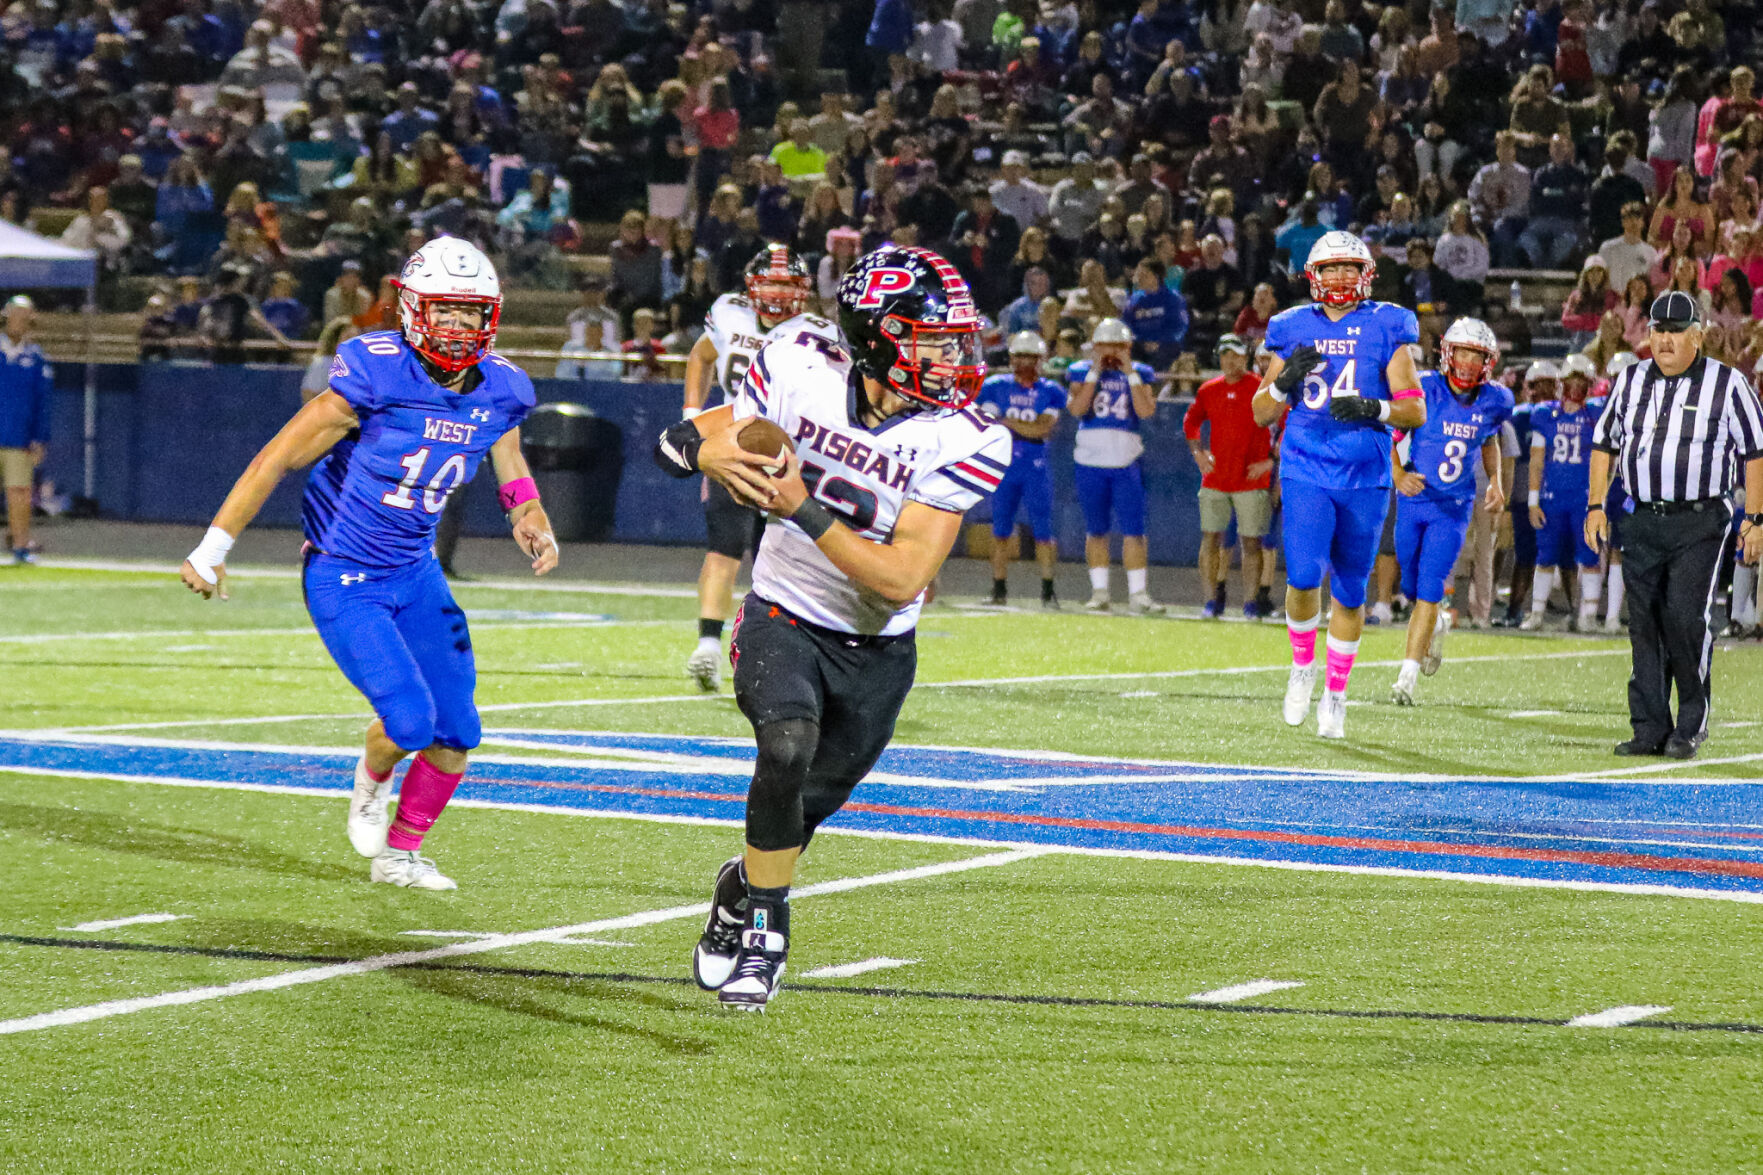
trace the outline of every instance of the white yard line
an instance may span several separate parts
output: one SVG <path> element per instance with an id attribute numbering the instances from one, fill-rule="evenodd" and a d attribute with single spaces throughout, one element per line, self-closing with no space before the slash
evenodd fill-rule
<path id="1" fill-rule="evenodd" d="M 0 635 L 0 644 L 27 645 L 89 641 L 119 641 L 194 637 L 217 638 L 268 636 L 317 636 L 316 630 L 309 625 L 300 627 L 237 629 L 131 630 L 92 633 L 88 632 L 13 634 Z M 613 618 L 590 619 L 496 620 L 472 620 L 473 634 L 509 630 L 527 631 L 565 629 L 586 629 L 679 626 L 682 621 L 666 619 L 621 620 Z M 158 651 L 178 651 L 176 645 Z M 473 619 L 468 608 L 466 617 Z"/>
<path id="2" fill-rule="evenodd" d="M 400 936 L 406 936 L 451 939 L 482 939 L 492 937 L 490 932 L 447 931 L 441 930 L 417 929 L 400 932 Z"/>
<path id="3" fill-rule="evenodd" d="M 83 932 L 95 932 L 136 925 L 164 923 L 182 919 L 190 916 L 167 913 L 151 913 L 115 919 L 92 921 L 77 924 L 73 926 L 59 928 L 66 931 Z"/>
<path id="4" fill-rule="evenodd" d="M 1241 983 L 1187 996 L 1189 1002 L 1214 1005 L 1232 1003 L 1264 995 L 1276 991 L 1305 986 L 1301 981 L 1284 981 L 1263 979 Z"/>
<path id="5" fill-rule="evenodd" d="M 1558 716 L 1560 711 L 1543 709 L 1545 710 L 1524 710 L 1511 712 L 1506 715 L 1507 718 L 1519 719 L 1552 716 Z"/>
<path id="6" fill-rule="evenodd" d="M 201 987 L 64 1009 L 0 1022 L 0 1036 L 60 1027 L 166 1007 L 193 1004 L 231 997 L 317 983 L 395 968 L 535 944 L 551 943 L 608 930 L 621 930 L 702 917 L 709 911 L 709 903 L 696 903 L 582 923 L 501 935 L 424 950 L 385 954 L 351 962 L 298 969 L 229 984 Z M 918 880 L 975 869 L 1008 865 L 1045 854 L 1045 849 L 1027 847 L 937 864 L 825 882 L 793 890 L 795 899 Z"/>
<path id="7" fill-rule="evenodd" d="M 1541 776 L 1538 780 L 1571 780 L 1631 777 L 1710 766 L 1748 763 L 1763 760 L 1763 753 L 1753 753 L 1743 755 L 1719 758 L 1701 758 L 1689 760 L 1671 760 L 1632 767 L 1595 771 L 1566 776 Z"/>
<path id="8" fill-rule="evenodd" d="M 804 978 L 848 978 L 875 971 L 912 965 L 921 961 L 914 959 L 900 959 L 882 956 L 851 963 L 817 968 L 803 973 Z"/>
<path id="9" fill-rule="evenodd" d="M 372 719 L 372 712 L 354 712 L 282 715 L 243 718 L 203 719 L 58 727 L 0 733 L 12 737 L 52 737 L 58 735 L 198 727 L 245 726 L 326 720 Z M 482 705 L 477 708 L 480 713 L 510 712 L 524 710 L 659 704 L 714 700 L 730 695 L 700 693 L 626 698 L 600 698 Z"/>
<path id="10" fill-rule="evenodd" d="M 545 582 L 517 579 L 474 579 L 452 584 L 455 591 L 481 590 L 597 594 L 628 596 L 697 599 L 696 589 L 656 586 L 638 583 L 554 581 Z M 80 570 L 176 576 L 180 567 L 162 563 L 71 558 L 43 559 L 39 565 L 51 569 Z M 297 579 L 302 575 L 299 567 L 249 565 L 236 568 L 228 566 L 228 578 Z"/>
<path id="11" fill-rule="evenodd" d="M 1576 1017 L 1567 1022 L 1568 1027 L 1612 1028 L 1623 1026 L 1670 1011 L 1672 1006 L 1636 1005 L 1625 1005 L 1615 1007 L 1596 1013 Z"/>

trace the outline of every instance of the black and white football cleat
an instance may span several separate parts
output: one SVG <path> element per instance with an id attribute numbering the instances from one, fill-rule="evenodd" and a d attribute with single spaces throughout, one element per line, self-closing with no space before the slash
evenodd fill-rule
<path id="1" fill-rule="evenodd" d="M 743 930 L 741 950 L 736 959 L 732 976 L 719 988 L 718 997 L 723 1007 L 746 1012 L 763 1012 L 779 991 L 786 967 L 788 938 L 777 931 L 756 926 Z"/>
<path id="2" fill-rule="evenodd" d="M 736 855 L 719 868 L 713 888 L 712 907 L 703 932 L 694 949 L 692 960 L 693 979 L 706 991 L 718 990 L 733 974 L 741 944 L 741 932 L 746 920 L 748 901 L 747 889 L 742 873 L 742 856 Z"/>

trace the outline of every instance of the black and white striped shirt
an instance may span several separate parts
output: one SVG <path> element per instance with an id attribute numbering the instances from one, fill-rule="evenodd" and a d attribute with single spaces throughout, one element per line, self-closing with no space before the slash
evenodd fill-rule
<path id="1" fill-rule="evenodd" d="M 1629 365 L 1617 376 L 1593 435 L 1593 446 L 1615 455 L 1617 469 L 1629 494 L 1640 502 L 1678 502 L 1728 496 L 1737 481 L 1740 463 L 1763 455 L 1763 407 L 1755 390 L 1738 370 L 1715 360 L 1699 356 L 1680 376 L 1665 376 L 1651 359 Z"/>

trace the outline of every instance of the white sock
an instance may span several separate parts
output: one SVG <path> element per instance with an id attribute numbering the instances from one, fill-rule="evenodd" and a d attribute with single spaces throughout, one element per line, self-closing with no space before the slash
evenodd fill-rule
<path id="1" fill-rule="evenodd" d="M 1534 575 L 1531 611 L 1540 616 L 1546 613 L 1547 606 L 1554 580 L 1554 571 L 1538 567 Z"/>
<path id="2" fill-rule="evenodd" d="M 1126 569 L 1125 574 L 1129 595 L 1139 595 L 1147 593 L 1148 583 L 1148 568 L 1140 568 L 1136 569 Z"/>
<path id="3" fill-rule="evenodd" d="M 1599 571 L 1595 568 L 1581 570 L 1580 575 L 1581 600 L 1580 611 L 1587 616 L 1595 615 L 1602 590 L 1602 581 Z"/>
<path id="4" fill-rule="evenodd" d="M 714 651 L 720 651 L 721 647 L 721 642 L 720 637 L 700 636 L 698 642 L 698 647 L 701 649 L 707 648 Z"/>
<path id="5" fill-rule="evenodd" d="M 1625 581 L 1623 575 L 1623 566 L 1619 564 L 1612 564 L 1609 569 L 1609 592 L 1606 603 L 1605 617 L 1607 625 L 1616 622 L 1620 617 L 1625 595 Z"/>
<path id="6" fill-rule="evenodd" d="M 1399 676 L 1406 677 L 1410 677 L 1418 675 L 1421 663 L 1417 660 L 1405 657 L 1401 664 L 1399 672 Z"/>
<path id="7" fill-rule="evenodd" d="M 1110 567 L 1089 567 L 1089 576 L 1093 592 L 1100 592 L 1107 593 L 1110 589 Z"/>
<path id="8" fill-rule="evenodd" d="M 1756 623 L 1756 595 L 1757 573 L 1755 568 L 1739 563 L 1734 570 L 1730 614 L 1731 621 L 1738 624 L 1749 625 Z"/>

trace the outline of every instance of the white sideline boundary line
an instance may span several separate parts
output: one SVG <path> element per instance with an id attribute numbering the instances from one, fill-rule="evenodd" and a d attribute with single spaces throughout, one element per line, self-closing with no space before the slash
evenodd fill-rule
<path id="1" fill-rule="evenodd" d="M 831 978 L 836 979 L 849 978 L 875 971 L 913 965 L 921 961 L 916 959 L 901 959 L 881 956 L 851 963 L 821 967 L 803 973 L 803 978 Z"/>
<path id="2" fill-rule="evenodd" d="M 822 826 L 819 834 L 885 841 L 1033 850 L 1036 855 L 1069 855 L 1209 865 L 1244 866 L 1291 871 L 1451 881 L 1510 887 L 1689 898 L 1763 905 L 1763 892 L 1703 889 L 1654 883 L 1599 882 L 1463 873 L 1454 871 L 1295 861 L 1146 850 L 1065 846 L 990 839 Z M 87 779 L 347 800 L 349 793 L 340 789 L 203 780 L 110 772 L 0 765 L 0 774 Z M 448 807 L 705 827 L 742 828 L 744 819 L 673 815 L 457 798 Z"/>
<path id="3" fill-rule="evenodd" d="M 1187 996 L 1188 1002 L 1212 1005 L 1233 1003 L 1278 991 L 1305 986 L 1302 981 L 1284 981 L 1263 979 L 1241 983 Z"/>
<path id="4" fill-rule="evenodd" d="M 124 630 L 94 633 L 84 632 L 17 634 L 0 635 L 0 645 L 31 645 L 57 643 L 141 640 L 152 638 L 232 638 L 262 636 L 310 636 L 317 639 L 318 634 L 310 624 L 299 628 Z M 564 619 L 523 621 L 517 620 L 472 620 L 467 609 L 473 635 L 506 630 L 602 629 L 677 626 L 683 622 L 670 619 Z"/>
<path id="5" fill-rule="evenodd" d="M 1567 1027 L 1604 1028 L 1620 1027 L 1670 1011 L 1672 1006 L 1638 1005 L 1624 1005 L 1610 1008 L 1600 1012 L 1576 1017 L 1568 1021 Z"/>
<path id="6" fill-rule="evenodd" d="M 474 579 L 454 584 L 455 590 L 529 591 L 697 599 L 696 589 L 657 586 L 626 582 L 594 582 L 558 581 L 545 583 L 514 579 Z M 174 565 L 149 561 L 107 560 L 70 557 L 39 560 L 39 566 L 50 569 L 93 571 L 176 576 L 180 569 Z M 228 578 L 248 578 L 294 580 L 301 577 L 301 569 L 291 566 L 245 565 L 237 568 L 227 567 Z"/>
<path id="7" fill-rule="evenodd" d="M 254 979 L 63 1009 L 0 1022 L 0 1036 L 72 1025 L 171 1006 L 187 1005 L 254 993 L 311 984 L 405 966 L 540 943 L 552 943 L 609 930 L 628 929 L 705 916 L 710 907 L 708 902 L 666 908 L 576 924 L 500 935 L 426 950 L 391 953 L 345 963 L 297 969 Z M 829 895 L 862 888 L 912 881 L 976 869 L 1008 865 L 1045 854 L 1040 848 L 1018 848 L 950 862 L 824 882 L 793 890 L 792 898 Z"/>

